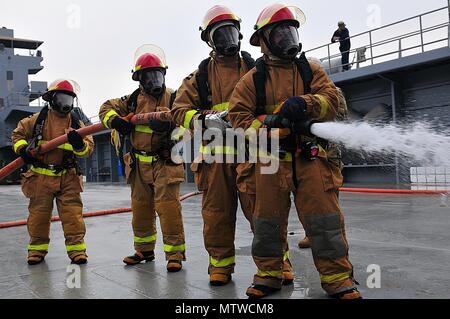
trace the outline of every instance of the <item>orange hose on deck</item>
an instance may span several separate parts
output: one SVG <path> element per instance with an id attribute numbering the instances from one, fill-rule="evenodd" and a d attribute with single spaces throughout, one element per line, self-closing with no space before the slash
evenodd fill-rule
<path id="1" fill-rule="evenodd" d="M 443 195 L 450 194 L 448 190 L 435 191 L 427 190 L 413 190 L 391 189 L 378 189 L 356 188 L 340 188 L 341 192 L 359 193 L 378 194 L 387 194 L 410 195 Z M 82 213 L 84 218 L 96 217 L 101 216 L 118 214 L 132 212 L 131 208 L 119 208 L 121 209 L 116 209 L 93 212 Z M 9 228 L 23 226 L 27 225 L 27 220 L 19 220 L 17 221 L 6 222 L 0 223 L 0 229 L 5 228 Z M 198 191 L 196 192 L 189 193 L 180 197 L 180 201 L 183 201 L 189 198 L 200 195 L 203 193 Z M 50 220 L 53 222 L 60 221 L 59 216 L 55 216 Z"/>
<path id="2" fill-rule="evenodd" d="M 341 188 L 340 191 L 343 192 L 361 193 L 384 194 L 392 194 L 415 195 L 444 195 L 449 193 L 449 191 L 447 190 L 436 191 L 430 190 L 417 190 L 395 189 L 377 189 L 357 188 Z"/>
<path id="3" fill-rule="evenodd" d="M 133 210 L 130 208 L 121 208 L 117 209 L 107 210 L 102 211 L 92 212 L 83 213 L 83 217 L 86 218 L 102 216 L 119 214 L 131 212 Z M 23 226 L 27 225 L 27 220 L 20 220 L 16 221 L 6 222 L 0 223 L 0 229 L 5 228 L 11 228 L 16 227 Z M 179 201 L 183 201 L 189 198 L 202 194 L 202 192 L 194 192 L 181 196 Z M 61 221 L 60 220 L 59 216 L 54 216 L 51 218 L 51 222 Z"/>

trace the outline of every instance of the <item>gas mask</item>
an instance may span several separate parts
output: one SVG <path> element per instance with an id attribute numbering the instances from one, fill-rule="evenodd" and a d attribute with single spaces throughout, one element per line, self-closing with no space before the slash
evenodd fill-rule
<path id="1" fill-rule="evenodd" d="M 68 114 L 73 110 L 74 104 L 74 96 L 64 92 L 56 92 L 53 96 L 50 102 L 50 104 L 51 108 L 58 112 L 62 114 Z"/>
<path id="2" fill-rule="evenodd" d="M 153 97 L 157 97 L 161 96 L 165 89 L 165 70 L 161 69 L 148 69 L 150 70 L 145 70 L 141 73 L 140 78 L 140 84 L 145 92 Z"/>
<path id="3" fill-rule="evenodd" d="M 286 60 L 293 60 L 301 50 L 301 46 L 299 43 L 299 37 L 297 28 L 288 23 L 284 23 L 277 25 L 267 31 L 264 35 L 264 40 L 266 44 L 272 53 L 277 57 Z"/>
<path id="4" fill-rule="evenodd" d="M 240 50 L 240 40 L 243 38 L 235 24 L 231 22 L 227 22 L 226 24 L 219 24 L 213 28 L 211 30 L 209 34 L 211 44 L 213 48 L 219 55 L 228 56 L 235 56 Z"/>

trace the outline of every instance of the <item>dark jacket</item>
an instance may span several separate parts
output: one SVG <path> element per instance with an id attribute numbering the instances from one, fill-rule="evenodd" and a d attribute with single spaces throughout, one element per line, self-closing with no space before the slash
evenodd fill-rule
<path id="1" fill-rule="evenodd" d="M 342 31 L 339 29 L 335 31 L 331 40 L 332 44 L 333 43 L 337 41 L 334 41 L 334 37 L 339 37 L 340 39 L 340 50 L 341 52 L 345 51 L 349 51 L 351 47 L 351 44 L 349 30 L 346 28 Z"/>

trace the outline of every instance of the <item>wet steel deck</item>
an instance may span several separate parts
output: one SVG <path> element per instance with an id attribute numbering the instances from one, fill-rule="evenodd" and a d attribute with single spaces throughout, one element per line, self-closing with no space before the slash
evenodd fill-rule
<path id="1" fill-rule="evenodd" d="M 183 204 L 185 228 L 187 236 L 187 261 L 182 272 L 174 274 L 166 273 L 161 240 L 159 235 L 155 262 L 129 267 L 122 265 L 122 257 L 132 252 L 131 214 L 126 214 L 86 219 L 89 264 L 81 267 L 81 289 L 69 289 L 66 284 L 68 260 L 65 253 L 64 241 L 60 223 L 52 223 L 50 251 L 45 263 L 32 267 L 26 264 L 26 246 L 28 238 L 26 227 L 0 229 L 0 298 L 207 298 L 245 298 L 245 290 L 251 282 L 255 267 L 251 257 L 251 243 L 252 235 L 244 218 L 239 214 L 236 244 L 237 248 L 237 265 L 232 284 L 225 287 L 213 288 L 208 285 L 207 269 L 208 257 L 203 247 L 200 196 L 186 200 Z M 342 194 L 342 205 L 346 213 L 348 236 L 351 246 L 350 253 L 355 269 L 355 275 L 365 298 L 450 298 L 450 200 L 444 196 L 425 196 Z M 299 250 L 296 245 L 304 233 L 294 210 L 291 210 L 289 231 L 296 233 L 288 237 L 291 247 L 291 258 L 297 275 L 294 285 L 283 288 L 274 298 L 326 298 L 320 287 L 318 275 L 314 267 L 310 250 Z M 128 187 L 119 185 L 88 185 L 84 194 L 85 212 L 130 206 Z M 0 186 L 0 222 L 26 218 L 27 204 L 18 186 Z M 366 283 L 368 276 L 367 267 L 372 264 L 381 266 L 381 289 L 369 289 Z M 193 185 L 187 184 L 182 187 L 182 194 L 195 190 Z"/>

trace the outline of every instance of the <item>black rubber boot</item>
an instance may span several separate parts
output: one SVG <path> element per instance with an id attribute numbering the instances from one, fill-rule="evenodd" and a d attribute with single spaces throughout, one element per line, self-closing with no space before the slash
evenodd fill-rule
<path id="1" fill-rule="evenodd" d="M 150 251 L 146 252 L 136 252 L 134 255 L 126 257 L 123 260 L 124 263 L 128 265 L 136 265 L 144 261 L 146 262 L 150 262 L 154 260 L 155 258 L 154 251 Z"/>
<path id="2" fill-rule="evenodd" d="M 275 288 L 267 286 L 261 285 L 253 285 L 247 289 L 246 294 L 249 298 L 250 299 L 260 299 L 266 297 L 275 293 L 281 290 L 280 288 Z"/>
<path id="3" fill-rule="evenodd" d="M 32 255 L 34 256 L 29 256 L 27 260 L 28 265 L 37 265 L 43 262 L 44 261 L 44 257 L 42 256 L 34 255 L 36 256 Z"/>
<path id="4" fill-rule="evenodd" d="M 85 253 L 74 256 L 71 260 L 73 264 L 82 265 L 87 264 L 88 260 L 88 257 Z"/>

